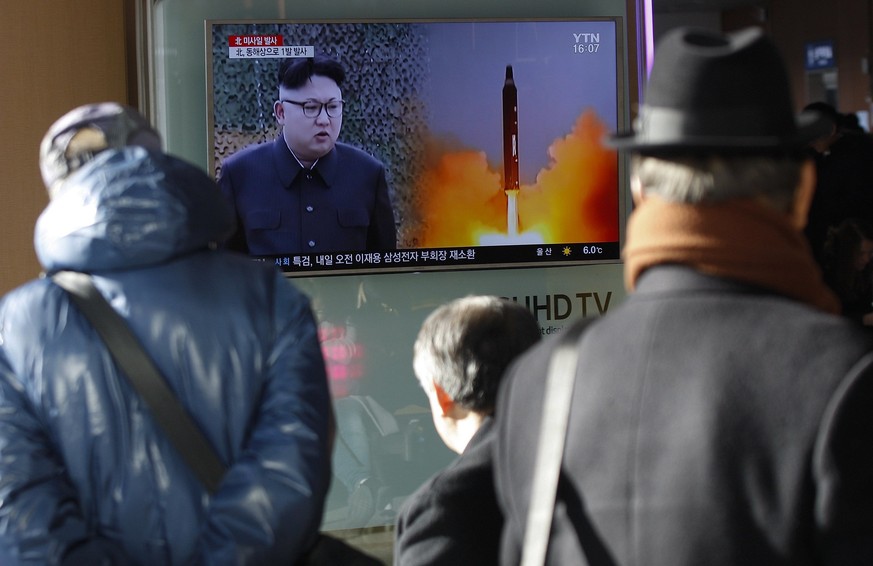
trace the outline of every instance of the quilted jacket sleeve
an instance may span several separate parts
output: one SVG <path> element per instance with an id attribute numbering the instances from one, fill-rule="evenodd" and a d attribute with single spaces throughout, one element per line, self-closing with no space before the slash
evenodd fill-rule
<path id="1" fill-rule="evenodd" d="M 206 564 L 243 564 L 292 563 L 311 543 L 320 525 L 324 500 L 330 479 L 329 429 L 332 413 L 323 360 L 318 340 L 316 324 L 306 299 L 277 273 L 275 309 L 272 315 L 275 321 L 275 339 L 266 370 L 268 374 L 259 409 L 241 457 L 232 466 L 210 504 L 206 527 L 201 537 L 199 554 Z"/>
<path id="2" fill-rule="evenodd" d="M 119 547 L 107 540 L 89 534 L 83 519 L 76 493 L 66 476 L 65 470 L 27 396 L 24 388 L 12 371 L 4 354 L 0 350 L 0 562 L 6 566 L 81 563 L 78 559 L 87 554 L 89 563 L 123 565 L 132 563 Z"/>

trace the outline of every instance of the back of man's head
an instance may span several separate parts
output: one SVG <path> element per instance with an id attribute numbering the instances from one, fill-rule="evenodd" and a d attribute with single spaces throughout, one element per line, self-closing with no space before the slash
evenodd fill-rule
<path id="1" fill-rule="evenodd" d="M 449 302 L 435 310 L 423 323 L 414 346 L 414 370 L 423 387 L 429 388 L 431 382 L 439 385 L 454 402 L 468 410 L 490 415 L 495 405 L 498 387 L 504 372 L 513 359 L 540 339 L 541 331 L 536 319 L 527 308 L 515 302 L 492 296 L 470 296 Z"/>
<path id="2" fill-rule="evenodd" d="M 40 151 L 40 167 L 43 179 L 50 196 L 54 196 L 59 185 L 71 174 L 93 159 L 94 156 L 107 149 L 140 146 L 157 151 L 161 150 L 161 137 L 141 114 L 132 108 L 112 102 L 83 105 L 72 110 L 60 118 L 51 126 L 41 142 Z"/>
<path id="3" fill-rule="evenodd" d="M 808 144 L 827 131 L 829 122 L 817 113 L 807 112 L 795 117 L 786 69 L 777 48 L 759 29 L 751 28 L 727 35 L 690 28 L 680 28 L 668 33 L 658 45 L 645 99 L 632 131 L 616 134 L 606 142 L 613 147 L 634 152 L 646 161 L 654 158 L 659 180 L 663 175 L 659 162 L 670 162 L 668 174 L 674 181 L 669 191 L 658 196 L 682 202 L 702 202 L 757 196 L 770 197 L 780 206 L 789 201 L 798 176 L 798 164 L 806 157 Z M 644 183 L 644 190 L 661 190 L 665 183 Z"/>

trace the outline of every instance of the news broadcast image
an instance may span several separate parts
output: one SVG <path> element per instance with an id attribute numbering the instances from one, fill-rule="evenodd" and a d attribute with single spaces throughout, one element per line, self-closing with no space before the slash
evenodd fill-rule
<path id="1" fill-rule="evenodd" d="M 397 250 L 378 257 L 344 250 L 322 257 L 270 257 L 290 273 L 376 272 L 380 270 L 481 268 L 572 264 L 618 260 L 621 210 L 617 153 L 601 145 L 604 136 L 618 128 L 621 68 L 617 59 L 619 28 L 615 18 L 581 20 L 486 21 L 238 22 L 209 22 L 208 91 L 213 172 L 219 176 L 222 160 L 248 145 L 273 141 L 280 131 L 273 114 L 279 63 L 285 58 L 323 54 L 335 58 L 345 67 L 343 122 L 339 140 L 362 149 L 384 163 L 397 227 Z"/>

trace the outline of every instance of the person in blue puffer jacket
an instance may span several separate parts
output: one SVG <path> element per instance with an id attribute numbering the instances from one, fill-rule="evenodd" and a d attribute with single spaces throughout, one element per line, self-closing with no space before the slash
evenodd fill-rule
<path id="1" fill-rule="evenodd" d="M 233 231 L 233 219 L 215 183 L 197 167 L 160 151 L 160 137 L 136 111 L 111 102 L 77 108 L 52 125 L 41 147 L 41 169 L 52 199 L 36 224 L 35 249 L 46 274 L 67 269 L 91 274 L 99 291 L 130 326 L 228 468 L 218 490 L 210 496 L 157 425 L 145 405 L 120 373 L 96 332 L 60 287 L 44 276 L 9 292 L 0 303 L 0 563 L 4 565 L 91 564 L 187 565 L 192 564 L 292 564 L 310 547 L 318 532 L 330 478 L 331 406 L 316 324 L 308 300 L 273 266 L 216 248 Z"/>

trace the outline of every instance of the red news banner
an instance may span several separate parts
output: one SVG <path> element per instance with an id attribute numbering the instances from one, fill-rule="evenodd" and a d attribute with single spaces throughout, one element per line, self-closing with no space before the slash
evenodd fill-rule
<path id="1" fill-rule="evenodd" d="M 229 40 L 229 58 L 234 59 L 257 58 L 280 58 L 303 57 L 314 57 L 314 46 L 289 46 L 283 45 L 283 35 L 230 35 Z"/>

